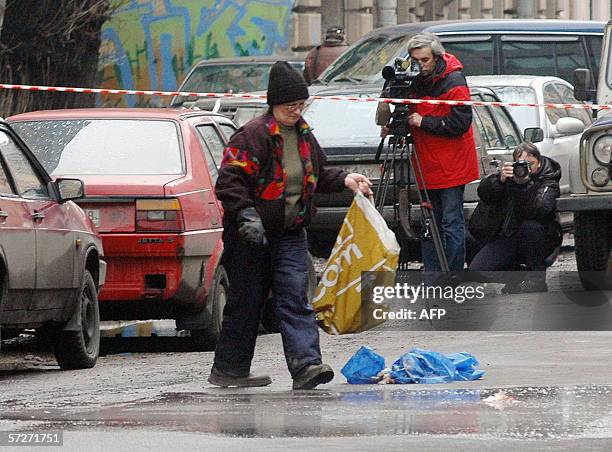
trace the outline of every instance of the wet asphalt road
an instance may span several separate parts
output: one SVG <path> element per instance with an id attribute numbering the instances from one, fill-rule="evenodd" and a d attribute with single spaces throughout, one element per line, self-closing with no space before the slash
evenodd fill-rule
<path id="1" fill-rule="evenodd" d="M 496 447 L 502 450 L 576 448 L 580 450 L 611 450 L 612 442 L 611 332 L 440 332 L 373 331 L 337 337 L 321 335 L 325 359 L 338 371 L 360 345 L 371 345 L 390 363 L 413 346 L 446 352 L 469 351 L 480 360 L 480 368 L 487 372 L 483 380 L 435 385 L 348 385 L 339 373 L 331 383 L 313 391 L 297 392 L 289 390 L 291 381 L 285 369 L 279 335 L 265 335 L 259 339 L 253 368 L 271 375 L 274 383 L 268 388 L 220 389 L 206 383 L 213 353 L 125 353 L 102 356 L 94 370 L 59 371 L 44 352 L 32 353 L 41 359 L 18 371 L 0 371 L 0 431 L 13 430 L 32 431 L 65 430 L 65 450 L 81 450 L 85 441 L 89 450 L 166 450 L 180 446 L 181 450 L 287 449 L 374 450 L 413 447 L 429 450 L 471 450 Z"/>
<path id="2" fill-rule="evenodd" d="M 64 430 L 64 450 L 287 450 L 402 450 L 414 447 L 423 450 L 561 450 L 612 450 L 612 331 L 436 331 L 433 323 L 393 321 L 359 335 L 330 336 L 320 333 L 324 358 L 337 372 L 335 380 L 315 391 L 294 392 L 285 366 L 280 335 L 260 336 L 252 370 L 272 375 L 273 383 L 267 388 L 219 389 L 205 382 L 212 362 L 213 352 L 186 352 L 183 337 L 162 337 L 104 340 L 102 356 L 93 370 L 60 371 L 49 352 L 32 338 L 9 342 L 0 359 L 0 432 Z M 482 380 L 434 385 L 348 385 L 339 370 L 361 345 L 369 345 L 385 357 L 387 366 L 413 346 L 448 353 L 467 351 L 475 355 L 486 374 Z M 577 299 L 586 296 L 571 275 L 551 275 L 549 295 L 522 297 L 494 294 L 491 302 L 484 306 L 491 329 L 553 329 L 559 318 L 576 320 L 566 308 L 575 308 Z M 610 303 L 579 311 L 601 321 L 601 329 L 607 329 Z M 164 322 L 155 334 L 162 335 L 172 327 Z M 610 301 L 610 293 L 599 294 Z M 562 317 L 551 314 L 562 311 Z"/>

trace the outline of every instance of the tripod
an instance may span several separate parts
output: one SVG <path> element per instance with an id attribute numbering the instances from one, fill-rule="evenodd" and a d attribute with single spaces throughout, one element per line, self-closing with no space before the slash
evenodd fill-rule
<path id="1" fill-rule="evenodd" d="M 449 267 L 436 220 L 433 212 L 433 208 L 425 182 L 419 157 L 408 133 L 390 135 L 389 144 L 391 149 L 386 152 L 383 162 L 381 176 L 378 183 L 374 202 L 377 209 L 382 215 L 392 175 L 396 187 L 406 183 L 406 196 L 409 200 L 410 186 L 411 182 L 410 177 L 411 169 L 414 174 L 421 212 L 425 229 L 423 238 L 430 238 L 433 242 L 441 269 L 445 273 L 449 273 Z M 380 162 L 380 157 L 384 147 L 385 137 L 383 137 L 378 148 L 375 160 Z M 407 220 L 401 221 L 403 229 L 410 229 L 409 225 L 404 226 L 404 222 L 409 220 L 409 214 Z M 396 164 L 398 161 L 407 165 L 400 164 L 398 173 Z M 398 216 L 402 217 L 403 211 Z M 400 201 L 400 209 L 403 207 Z"/>

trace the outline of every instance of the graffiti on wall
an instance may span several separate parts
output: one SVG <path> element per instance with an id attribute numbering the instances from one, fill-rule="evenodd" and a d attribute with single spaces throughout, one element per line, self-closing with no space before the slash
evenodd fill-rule
<path id="1" fill-rule="evenodd" d="M 290 47 L 289 32 L 293 0 L 128 0 L 103 27 L 100 66 L 101 85 L 106 88 L 161 90 L 175 90 L 191 66 L 201 59 L 224 57 L 286 53 Z M 165 103 L 162 99 L 133 96 L 107 96 L 98 102 L 105 106 L 147 106 Z"/>

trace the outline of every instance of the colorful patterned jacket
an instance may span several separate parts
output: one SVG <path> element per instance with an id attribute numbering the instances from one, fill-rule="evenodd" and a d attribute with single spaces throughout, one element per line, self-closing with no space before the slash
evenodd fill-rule
<path id="1" fill-rule="evenodd" d="M 224 210 L 224 223 L 226 227 L 236 226 L 236 219 L 238 212 L 245 208 L 255 207 L 261 217 L 267 234 L 277 235 L 283 233 L 285 209 L 284 191 L 287 176 L 282 166 L 283 141 L 278 124 L 272 114 L 265 114 L 250 121 L 240 128 L 231 138 L 225 150 L 215 189 L 218 199 L 222 202 Z M 316 210 L 312 200 L 314 192 L 334 192 L 343 190 L 346 173 L 339 169 L 333 168 L 325 169 L 326 157 L 307 123 L 301 117 L 296 126 L 298 137 L 298 147 L 304 170 L 302 208 L 297 216 L 294 228 L 307 226 Z"/>

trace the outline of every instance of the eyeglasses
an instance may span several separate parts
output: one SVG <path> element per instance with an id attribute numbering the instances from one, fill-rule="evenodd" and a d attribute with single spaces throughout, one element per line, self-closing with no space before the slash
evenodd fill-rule
<path id="1" fill-rule="evenodd" d="M 298 110 L 302 111 L 305 107 L 305 101 L 300 101 L 302 102 L 294 102 L 290 103 L 282 104 L 284 108 L 285 108 L 289 111 L 293 112 Z"/>

